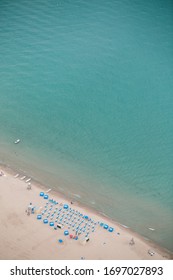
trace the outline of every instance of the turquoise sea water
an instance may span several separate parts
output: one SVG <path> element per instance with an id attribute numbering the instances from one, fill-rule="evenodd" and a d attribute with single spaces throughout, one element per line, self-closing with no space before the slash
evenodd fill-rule
<path id="1" fill-rule="evenodd" d="M 144 1 L 112 0 L 108 1 L 96 0 L 89 1 L 79 0 L 40 0 L 20 1 L 0 0 L 0 161 L 14 167 L 24 170 L 38 180 L 67 194 L 91 206 L 142 234 L 146 237 L 173 251 L 173 130 L 173 17 L 173 8 L 172 1 Z M 19 146 L 12 144 L 17 137 L 22 140 Z M 148 227 L 156 228 L 154 232 L 149 231 Z"/>

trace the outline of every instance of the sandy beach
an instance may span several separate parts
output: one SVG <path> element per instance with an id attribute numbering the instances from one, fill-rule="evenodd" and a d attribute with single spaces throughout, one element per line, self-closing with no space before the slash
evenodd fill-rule
<path id="1" fill-rule="evenodd" d="M 172 255 L 164 249 L 151 242 L 146 240 L 132 231 L 121 226 L 115 222 L 81 205 L 75 201 L 71 202 L 60 194 L 51 190 L 47 193 L 47 189 L 36 183 L 28 176 L 11 171 L 2 167 L 0 179 L 0 225 L 1 229 L 0 234 L 0 259 L 6 260 L 11 259 L 15 260 L 40 259 L 81 260 L 79 259 L 94 260 L 115 259 L 124 260 L 122 259 L 131 260 L 137 259 L 141 260 L 152 259 L 171 259 Z M 31 202 L 35 212 L 28 215 L 26 211 Z M 40 192 L 48 195 L 48 200 L 44 196 L 40 196 Z M 48 224 L 44 224 L 43 219 L 48 219 Z M 63 223 L 63 228 L 56 228 L 61 223 Z M 64 231 L 68 231 L 68 235 L 64 235 Z M 50 226 L 50 222 L 54 222 L 53 226 Z M 55 221 L 58 214 L 58 222 Z M 109 225 L 106 230 L 105 225 Z M 41 219 L 37 218 L 39 214 Z M 77 230 L 81 228 L 81 232 Z"/>

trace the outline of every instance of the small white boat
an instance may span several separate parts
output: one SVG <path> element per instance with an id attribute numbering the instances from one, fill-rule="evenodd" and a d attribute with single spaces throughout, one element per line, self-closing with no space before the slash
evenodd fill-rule
<path id="1" fill-rule="evenodd" d="M 18 139 L 13 143 L 18 144 L 20 141 L 20 139 Z"/>
<path id="2" fill-rule="evenodd" d="M 148 228 L 149 230 L 154 231 L 156 229 L 152 228 Z"/>

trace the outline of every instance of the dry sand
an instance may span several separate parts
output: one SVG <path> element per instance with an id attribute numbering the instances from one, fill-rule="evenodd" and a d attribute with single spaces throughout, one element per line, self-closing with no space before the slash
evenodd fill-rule
<path id="1" fill-rule="evenodd" d="M 37 213 L 29 215 L 26 212 L 27 207 L 30 202 L 39 209 L 41 206 L 43 210 L 47 201 L 39 195 L 44 189 L 39 186 L 31 180 L 30 181 L 32 188 L 28 191 L 26 181 L 29 177 L 26 176 L 22 181 L 23 173 L 16 178 L 9 170 L 4 170 L 0 177 L 0 259 L 8 260 L 9 259 L 17 260 L 38 259 L 47 259 L 76 260 L 83 259 L 90 260 L 95 259 L 99 260 L 114 259 L 122 260 L 147 259 L 169 259 L 173 257 L 165 250 L 153 243 L 145 240 L 137 234 L 123 227 L 91 210 L 80 205 L 76 202 L 71 205 L 69 201 L 59 194 L 51 191 L 48 193 L 50 197 L 57 201 L 62 204 L 67 203 L 71 208 L 79 211 L 95 221 L 102 221 L 115 229 L 112 233 L 97 224 L 95 232 L 90 234 L 88 243 L 81 244 L 82 235 L 79 235 L 79 240 L 70 239 L 70 236 L 64 236 L 64 230 L 68 229 L 67 225 L 62 229 L 54 230 L 54 227 L 44 224 L 42 220 L 37 220 Z M 133 236 L 135 244 L 130 246 L 129 243 Z M 148 252 L 149 250 L 155 253 L 151 256 Z M 75 234 L 70 227 L 69 233 Z M 60 239 L 64 240 L 62 244 L 57 241 Z"/>

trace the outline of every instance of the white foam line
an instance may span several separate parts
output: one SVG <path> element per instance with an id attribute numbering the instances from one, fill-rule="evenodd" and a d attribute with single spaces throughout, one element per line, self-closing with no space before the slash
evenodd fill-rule
<path id="1" fill-rule="evenodd" d="M 121 226 L 125 228 L 129 228 L 129 227 L 123 224 L 120 224 Z"/>
<path id="2" fill-rule="evenodd" d="M 81 198 L 81 196 L 77 194 L 74 194 L 72 195 L 78 198 Z"/>

